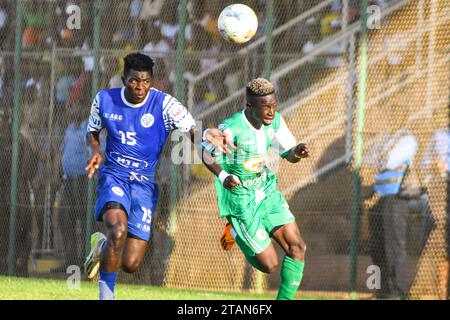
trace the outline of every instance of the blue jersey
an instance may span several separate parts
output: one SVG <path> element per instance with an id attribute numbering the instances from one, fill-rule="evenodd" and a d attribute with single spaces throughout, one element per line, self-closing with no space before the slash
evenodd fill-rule
<path id="1" fill-rule="evenodd" d="M 98 197 L 96 201 L 95 220 L 101 221 L 104 210 L 110 202 L 118 203 L 122 205 L 128 217 L 128 233 L 147 241 L 150 235 L 152 216 L 157 206 L 158 190 L 155 180 L 155 173 L 159 157 L 169 133 L 176 128 L 183 132 L 188 132 L 196 123 L 185 107 L 173 97 L 155 89 L 150 90 L 145 100 L 139 104 L 131 104 L 125 100 L 124 88 L 118 89 L 101 90 L 95 98 L 91 110 L 88 127 L 88 132 L 98 132 L 106 127 L 107 137 L 105 155 L 105 163 L 99 171 L 99 182 L 97 186 Z"/>
<path id="2" fill-rule="evenodd" d="M 117 171 L 127 173 L 133 172 L 154 179 L 157 163 L 161 152 L 170 131 L 178 128 L 183 132 L 187 132 L 195 125 L 195 121 L 185 107 L 172 96 L 152 88 L 144 101 L 139 104 L 130 104 L 124 97 L 124 87 L 100 91 L 96 96 L 92 105 L 88 128 L 90 132 L 94 131 L 98 132 L 104 127 L 108 132 L 105 155 L 105 166 L 113 168 Z"/>

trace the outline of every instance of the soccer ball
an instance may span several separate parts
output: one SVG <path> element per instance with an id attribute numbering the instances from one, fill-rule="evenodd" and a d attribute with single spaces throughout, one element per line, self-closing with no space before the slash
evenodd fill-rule
<path id="1" fill-rule="evenodd" d="M 224 8 L 220 14 L 218 20 L 218 28 L 220 33 L 224 39 L 230 42 L 241 44 L 249 41 L 256 33 L 258 25 L 258 20 L 254 11 L 248 6 L 241 4 L 233 4 Z"/>

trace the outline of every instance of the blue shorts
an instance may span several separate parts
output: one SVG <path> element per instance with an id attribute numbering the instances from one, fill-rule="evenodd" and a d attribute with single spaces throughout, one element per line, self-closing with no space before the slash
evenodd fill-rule
<path id="1" fill-rule="evenodd" d="M 157 185 L 153 179 L 146 179 L 139 175 L 133 177 L 128 173 L 123 173 L 117 172 L 103 166 L 99 172 L 99 182 L 97 188 L 97 198 L 95 210 L 95 221 L 102 221 L 102 210 L 107 202 L 115 202 L 119 203 L 125 208 L 128 219 L 128 233 L 140 239 L 148 241 L 150 237 L 151 225 L 152 217 L 157 205 L 158 193 Z"/>

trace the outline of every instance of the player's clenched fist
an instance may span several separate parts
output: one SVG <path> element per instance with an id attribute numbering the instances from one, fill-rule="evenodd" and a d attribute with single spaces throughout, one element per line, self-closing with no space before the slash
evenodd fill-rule
<path id="1" fill-rule="evenodd" d="M 88 172 L 88 177 L 90 180 L 93 176 L 96 169 L 97 171 L 100 166 L 102 161 L 102 156 L 98 153 L 94 154 L 93 154 L 88 164 L 85 168 Z"/>
<path id="2" fill-rule="evenodd" d="M 309 155 L 309 150 L 308 146 L 304 143 L 301 143 L 297 145 L 294 150 L 294 155 L 298 158 L 307 158 Z"/>
<path id="3" fill-rule="evenodd" d="M 242 186 L 242 184 L 237 177 L 232 175 L 228 175 L 225 179 L 223 183 L 224 187 L 229 190 L 233 190 L 237 185 Z"/>

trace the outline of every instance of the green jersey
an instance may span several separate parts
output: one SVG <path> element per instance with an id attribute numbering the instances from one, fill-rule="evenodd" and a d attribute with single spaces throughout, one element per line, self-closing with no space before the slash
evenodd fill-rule
<path id="1" fill-rule="evenodd" d="M 244 110 L 236 113 L 221 123 L 219 127 L 238 148 L 230 154 L 224 154 L 216 151 L 213 145 L 209 142 L 203 143 L 203 147 L 215 156 L 216 161 L 225 171 L 238 177 L 242 184 L 231 191 L 224 188 L 220 180 L 216 178 L 215 185 L 221 217 L 225 217 L 230 215 L 241 216 L 250 212 L 264 199 L 268 198 L 277 191 L 277 179 L 275 175 L 266 165 L 269 148 L 271 148 L 283 158 L 287 155 L 291 148 L 297 144 L 281 115 L 277 112 L 274 119 L 270 125 L 263 125 L 259 130 L 252 126 L 246 117 Z"/>

